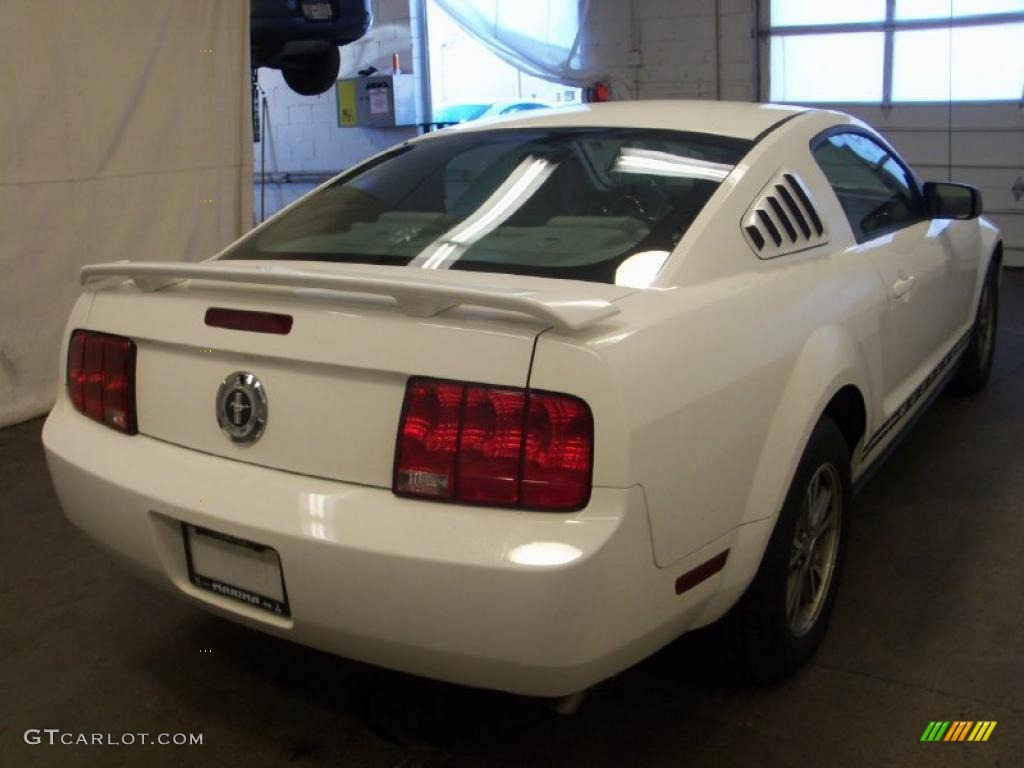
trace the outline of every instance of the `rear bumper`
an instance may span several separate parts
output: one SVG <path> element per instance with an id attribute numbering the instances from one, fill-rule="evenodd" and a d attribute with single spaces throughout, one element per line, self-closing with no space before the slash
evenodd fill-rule
<path id="1" fill-rule="evenodd" d="M 655 568 L 642 490 L 596 488 L 587 509 L 567 515 L 462 507 L 397 498 L 385 489 L 353 485 L 271 470 L 194 451 L 140 435 L 126 437 L 79 415 L 61 398 L 46 422 L 43 435 L 48 464 L 63 509 L 71 522 L 150 580 L 220 614 L 272 634 L 353 659 L 453 682 L 532 695 L 557 696 L 580 690 L 633 664 L 693 625 L 715 595 L 718 575 L 680 597 L 673 592 L 676 573 Z M 284 619 L 194 587 L 188 580 L 180 522 L 186 522 L 271 546 L 280 554 L 292 615 Z"/>

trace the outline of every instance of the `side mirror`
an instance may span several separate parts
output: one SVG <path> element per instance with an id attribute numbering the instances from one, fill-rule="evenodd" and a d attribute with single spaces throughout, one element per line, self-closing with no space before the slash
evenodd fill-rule
<path id="1" fill-rule="evenodd" d="M 929 216 L 933 218 L 946 219 L 959 219 L 964 220 L 977 218 L 982 213 L 982 201 L 980 191 L 975 187 L 963 184 L 939 182 L 925 182 L 924 187 L 924 196 Z"/>

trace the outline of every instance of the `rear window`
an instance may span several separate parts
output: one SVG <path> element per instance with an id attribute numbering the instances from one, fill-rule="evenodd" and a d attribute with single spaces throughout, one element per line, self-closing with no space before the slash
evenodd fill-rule
<path id="1" fill-rule="evenodd" d="M 651 130 L 591 129 L 505 129 L 451 134 L 400 147 L 338 179 L 229 250 L 224 259 L 319 261 L 494 272 L 626 284 L 637 268 L 656 272 L 728 173 L 751 146 L 750 141 L 713 135 Z"/>

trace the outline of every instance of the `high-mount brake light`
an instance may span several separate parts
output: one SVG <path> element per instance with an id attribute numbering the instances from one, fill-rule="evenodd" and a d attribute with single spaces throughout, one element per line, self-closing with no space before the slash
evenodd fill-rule
<path id="1" fill-rule="evenodd" d="M 67 382 L 69 397 L 75 409 L 96 421 L 127 434 L 136 434 L 135 381 L 135 366 L 136 348 L 134 342 L 124 337 L 80 329 L 72 334 L 69 344 L 67 368 Z"/>
<path id="2" fill-rule="evenodd" d="M 293 319 L 291 315 L 258 311 L 243 310 L 217 307 L 209 307 L 205 314 L 204 321 L 206 325 L 234 330 L 271 334 L 286 335 L 290 333 L 293 323 Z"/>
<path id="3" fill-rule="evenodd" d="M 568 512 L 585 507 L 591 492 L 593 445 L 593 418 L 587 403 L 571 395 L 415 377 L 407 385 L 397 441 L 392 490 L 398 495 L 460 503 Z"/>

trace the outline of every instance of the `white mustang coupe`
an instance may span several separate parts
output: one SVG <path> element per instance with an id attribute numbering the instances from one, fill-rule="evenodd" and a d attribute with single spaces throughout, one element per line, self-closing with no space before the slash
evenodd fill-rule
<path id="1" fill-rule="evenodd" d="M 49 466 L 63 508 L 72 522 L 140 574 L 207 609 L 265 632 L 369 663 L 460 683 L 540 696 L 571 695 L 630 666 L 687 631 L 723 619 L 743 668 L 754 681 L 776 681 L 802 665 L 819 645 L 836 596 L 852 509 L 852 493 L 947 382 L 961 393 L 980 389 L 990 374 L 1002 247 L 973 187 L 920 181 L 887 142 L 858 120 L 836 112 L 754 104 L 638 102 L 541 111 L 504 121 L 471 123 L 406 142 L 334 178 L 206 262 L 130 261 L 84 267 L 61 358 L 60 393 L 43 431 Z"/>

